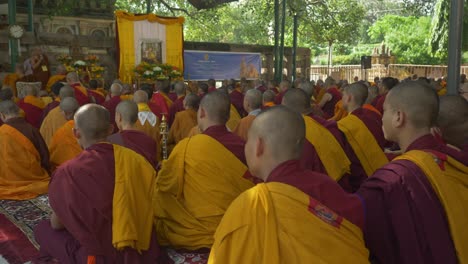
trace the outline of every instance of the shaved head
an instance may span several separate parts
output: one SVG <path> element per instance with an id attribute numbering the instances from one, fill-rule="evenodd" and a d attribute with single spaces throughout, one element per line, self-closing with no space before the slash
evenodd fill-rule
<path id="1" fill-rule="evenodd" d="M 0 101 L 2 101 L 11 100 L 13 97 L 13 92 L 11 88 L 2 88 L 4 89 L 0 89 Z"/>
<path id="2" fill-rule="evenodd" d="M 300 83 L 298 88 L 299 88 L 306 92 L 310 99 L 314 94 L 314 89 L 313 85 L 309 82 L 307 81 L 305 81 Z"/>
<path id="3" fill-rule="evenodd" d="M 219 124 L 225 124 L 229 120 L 230 114 L 230 100 L 228 95 L 222 92 L 214 91 L 206 94 L 201 101 L 200 107 L 204 109 L 209 118 L 213 121 Z"/>
<path id="4" fill-rule="evenodd" d="M 133 101 L 138 104 L 139 103 L 147 103 L 149 99 L 148 98 L 148 94 L 147 92 L 142 90 L 139 90 L 135 92 L 133 96 Z"/>
<path id="5" fill-rule="evenodd" d="M 60 105 L 60 109 L 67 114 L 68 113 L 73 114 L 77 111 L 79 107 L 79 103 L 78 102 L 75 98 L 71 97 L 68 97 L 61 100 Z"/>
<path id="6" fill-rule="evenodd" d="M 261 108 L 262 104 L 262 100 L 263 100 L 261 92 L 255 89 L 251 89 L 246 92 L 244 99 L 248 105 L 251 111 L 257 109 Z"/>
<path id="7" fill-rule="evenodd" d="M 71 84 L 72 83 L 76 83 L 80 81 L 78 74 L 75 72 L 69 72 L 68 74 L 67 72 L 66 78 L 67 82 Z"/>
<path id="8" fill-rule="evenodd" d="M 269 90 L 266 90 L 263 94 L 263 102 L 274 102 L 276 95 L 273 91 Z"/>
<path id="9" fill-rule="evenodd" d="M 354 101 L 357 105 L 361 106 L 365 103 L 368 96 L 368 88 L 363 84 L 364 83 L 356 82 L 344 88 L 344 92 L 352 96 Z"/>
<path id="10" fill-rule="evenodd" d="M 62 99 L 64 99 L 68 97 L 75 97 L 74 89 L 70 86 L 69 85 L 65 85 L 60 89 L 59 93 L 59 97 Z"/>
<path id="11" fill-rule="evenodd" d="M 439 99 L 435 91 L 428 85 L 421 82 L 405 82 L 394 87 L 387 95 L 385 102 L 390 109 L 403 111 L 406 115 L 410 123 L 416 128 L 431 128 L 436 124 L 439 108 Z"/>
<path id="12" fill-rule="evenodd" d="M 36 96 L 38 95 L 38 90 L 35 86 L 31 84 L 27 84 L 24 89 L 25 95 Z"/>
<path id="13" fill-rule="evenodd" d="M 127 124 L 133 124 L 137 121 L 138 117 L 138 107 L 136 103 L 130 100 L 126 100 L 119 103 L 116 108 L 116 113 L 120 114 L 122 118 L 122 121 Z"/>
<path id="14" fill-rule="evenodd" d="M 17 105 L 16 103 L 15 103 L 11 100 L 0 101 L 0 113 L 2 113 L 4 115 L 14 116 L 18 116 L 20 111 L 20 109 Z"/>
<path id="15" fill-rule="evenodd" d="M 181 96 L 185 95 L 186 91 L 186 89 L 185 84 L 181 81 L 179 81 L 175 83 L 174 88 L 175 93 L 179 96 Z"/>
<path id="16" fill-rule="evenodd" d="M 81 135 L 88 141 L 92 141 L 101 140 L 107 138 L 109 133 L 110 121 L 110 114 L 108 110 L 102 106 L 95 104 L 86 104 L 78 109 L 74 117 L 75 123 L 75 127 L 80 130 Z"/>
<path id="17" fill-rule="evenodd" d="M 305 125 L 303 117 L 298 113 L 284 106 L 274 106 L 259 114 L 255 119 L 249 131 L 248 140 L 254 140 L 258 138 L 263 139 L 266 148 L 270 149 L 268 154 L 278 161 L 283 161 L 295 159 L 299 159 L 301 155 L 304 143 L 305 135 Z"/>
<path id="18" fill-rule="evenodd" d="M 58 74 L 67 74 L 67 70 L 65 66 L 63 65 L 59 65 L 59 67 L 58 65 L 56 69 L 57 73 Z"/>
<path id="19" fill-rule="evenodd" d="M 438 127 L 441 129 L 444 140 L 448 143 L 457 147 L 462 148 L 462 146 L 468 143 L 468 102 L 462 97 L 458 95 L 448 95 L 440 98 L 440 104 L 439 115 L 437 121 Z"/>
<path id="20" fill-rule="evenodd" d="M 310 107 L 310 99 L 306 93 L 306 92 L 301 89 L 290 89 L 285 93 L 281 104 L 296 112 L 301 114 L 308 110 Z"/>
<path id="21" fill-rule="evenodd" d="M 184 99 L 184 105 L 186 109 L 189 108 L 197 110 L 199 106 L 200 101 L 199 96 L 193 93 L 189 93 L 191 94 L 186 95 Z"/>
<path id="22" fill-rule="evenodd" d="M 122 95 L 121 94 L 123 90 L 123 86 L 121 84 L 117 83 L 113 83 L 110 88 L 111 95 L 116 96 Z"/>
<path id="23" fill-rule="evenodd" d="M 368 96 L 366 100 L 366 103 L 370 104 L 377 96 L 379 92 L 378 87 L 376 86 L 372 86 L 368 87 Z"/>

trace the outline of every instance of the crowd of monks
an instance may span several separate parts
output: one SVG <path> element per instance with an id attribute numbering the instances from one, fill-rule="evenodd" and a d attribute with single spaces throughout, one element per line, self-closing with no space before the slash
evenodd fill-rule
<path id="1" fill-rule="evenodd" d="M 468 106 L 468 101 L 460 95 L 445 95 L 443 90 L 422 79 L 400 81 L 389 76 L 373 83 L 357 80 L 353 83 L 337 82 L 331 78 L 315 83 L 304 80 L 274 82 L 225 80 L 219 88 L 213 79 L 205 83 L 192 83 L 159 81 L 154 84 L 143 84 L 137 91 L 117 80 L 105 90 L 93 79 L 85 86 L 75 72 L 64 73 L 61 68 L 47 86 L 23 82 L 22 95 L 7 85 L 0 90 L 0 199 L 25 200 L 48 194 L 52 215 L 35 227 L 34 234 L 40 248 L 39 263 L 185 263 L 167 253 L 174 250 L 184 257 L 198 253 L 210 254 L 207 263 L 468 263 Z M 160 126 L 164 119 L 169 127 L 167 137 L 163 141 Z M 163 160 L 162 148 L 170 155 Z"/>

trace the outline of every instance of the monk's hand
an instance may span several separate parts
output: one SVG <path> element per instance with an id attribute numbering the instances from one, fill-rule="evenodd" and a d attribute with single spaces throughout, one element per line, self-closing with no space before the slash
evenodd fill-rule
<path id="1" fill-rule="evenodd" d="M 58 217 L 55 212 L 52 212 L 50 221 L 51 223 L 52 228 L 56 230 L 60 230 L 65 228 L 64 226 Z"/>

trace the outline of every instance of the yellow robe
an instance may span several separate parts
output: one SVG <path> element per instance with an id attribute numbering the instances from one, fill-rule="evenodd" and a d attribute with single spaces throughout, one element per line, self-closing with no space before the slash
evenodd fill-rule
<path id="1" fill-rule="evenodd" d="M 360 162 L 367 175 L 370 176 L 377 170 L 389 162 L 388 159 L 379 145 L 377 141 L 371 132 L 359 117 L 351 114 L 337 122 L 339 129 L 343 132 Z"/>
<path id="2" fill-rule="evenodd" d="M 41 158 L 39 153 L 31 141 L 20 132 L 7 124 L 3 124 L 0 128 L 0 158 L 1 162 L 0 169 L 0 199 L 25 200 L 34 198 L 42 194 L 47 193 L 49 180 L 50 180 L 48 172 L 41 166 Z"/>
<path id="3" fill-rule="evenodd" d="M 234 130 L 239 123 L 241 119 L 241 117 L 237 110 L 234 106 L 235 105 L 231 104 L 230 109 L 230 117 L 226 125 L 230 131 L 234 131 Z"/>
<path id="4" fill-rule="evenodd" d="M 46 88 L 47 92 L 50 92 L 51 90 L 51 88 L 55 83 L 60 81 L 65 82 L 66 80 L 66 75 L 54 75 L 50 77 L 47 83 Z"/>
<path id="5" fill-rule="evenodd" d="M 134 127 L 135 129 L 144 133 L 152 138 L 158 145 L 159 146 L 157 152 L 157 160 L 160 161 L 162 160 L 162 150 L 160 146 L 161 142 L 160 129 L 160 120 L 156 118 L 156 124 L 155 122 L 154 126 L 147 120 L 146 119 L 142 125 L 142 123 L 139 118 L 135 123 Z M 141 103 L 138 104 L 139 112 L 143 112 L 152 113 L 150 109 L 147 104 Z"/>
<path id="6" fill-rule="evenodd" d="M 368 251 L 365 246 L 362 231 L 357 227 L 296 188 L 286 184 L 275 182 L 260 184 L 240 195 L 231 205 L 224 216 L 215 234 L 215 242 L 211 250 L 210 257 L 208 263 L 212 264 L 219 263 L 225 264 L 234 263 L 276 264 L 283 263 L 368 263 Z"/>
<path id="7" fill-rule="evenodd" d="M 53 169 L 74 158 L 83 150 L 79 145 L 74 135 L 72 130 L 74 127 L 74 120 L 69 120 L 71 121 L 66 122 L 62 127 L 57 130 L 52 139 L 49 147 L 50 157 L 50 162 Z"/>
<path id="8" fill-rule="evenodd" d="M 187 137 L 193 127 L 197 125 L 197 112 L 192 109 L 189 109 L 176 113 L 174 121 L 170 129 L 169 133 L 169 137 L 168 144 L 173 145 L 177 144 L 179 142 L 183 139 Z"/>
<path id="9" fill-rule="evenodd" d="M 343 107 L 342 99 L 336 103 L 334 111 L 334 116 L 331 118 L 329 119 L 333 120 L 338 121 L 342 119 L 348 115 L 348 113 Z"/>
<path id="10" fill-rule="evenodd" d="M 456 251 L 459 263 L 468 263 L 468 218 L 465 216 L 468 211 L 468 167 L 447 155 L 446 160 L 442 160 L 433 154 L 418 150 L 414 150 L 405 153 L 395 159 L 400 161 L 400 159 L 409 160 L 416 164 L 425 174 L 444 208 L 446 213 L 451 235 Z M 435 162 L 440 162 L 443 166 L 443 170 L 439 165 Z"/>
<path id="11" fill-rule="evenodd" d="M 216 140 L 209 136 L 201 134 L 183 140 L 176 145 L 168 160 L 164 161 L 156 179 L 156 186 L 154 202 L 155 221 L 158 238 L 161 245 L 192 250 L 211 247 L 215 231 L 225 212 L 233 200 L 244 191 L 253 186 L 252 182 L 243 177 L 248 169 L 236 156 Z M 210 155 L 201 155 L 208 152 Z"/>
<path id="12" fill-rule="evenodd" d="M 252 115 L 247 115 L 247 116 L 241 119 L 239 123 L 235 128 L 232 132 L 236 134 L 240 137 L 245 141 L 247 141 L 248 136 L 248 132 L 256 116 Z"/>
<path id="13" fill-rule="evenodd" d="M 44 140 L 49 147 L 53 136 L 58 129 L 64 125 L 67 121 L 64 116 L 59 106 L 51 110 L 44 119 L 42 123 L 40 128 L 40 132 Z"/>

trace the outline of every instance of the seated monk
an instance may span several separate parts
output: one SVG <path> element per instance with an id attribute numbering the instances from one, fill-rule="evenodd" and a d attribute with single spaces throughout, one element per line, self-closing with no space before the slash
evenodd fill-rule
<path id="1" fill-rule="evenodd" d="M 160 120 L 162 119 L 162 115 L 161 114 L 162 110 L 159 108 L 160 107 L 150 100 L 151 99 L 154 92 L 152 86 L 148 84 L 143 84 L 140 88 L 141 91 L 145 91 L 147 94 L 148 101 L 147 104 L 151 110 L 158 118 Z"/>
<path id="2" fill-rule="evenodd" d="M 106 95 L 103 91 L 98 89 L 99 83 L 97 80 L 91 80 L 90 79 L 88 92 L 92 98 L 94 98 L 95 103 L 98 104 L 102 105 L 105 101 L 106 97 Z"/>
<path id="3" fill-rule="evenodd" d="M 35 238 L 40 246 L 40 261 L 49 261 L 54 258 L 60 263 L 157 263 L 159 252 L 152 221 L 153 214 L 151 199 L 156 173 L 152 166 L 140 155 L 127 148 L 105 142 L 107 137 L 112 131 L 109 112 L 103 107 L 95 104 L 89 104 L 80 108 L 75 115 L 75 123 L 74 134 L 83 150 L 77 157 L 59 167 L 53 174 L 49 189 L 49 202 L 52 210 L 51 219 L 40 222 L 34 229 Z"/>
<path id="4" fill-rule="evenodd" d="M 372 102 L 371 104 L 382 114 L 383 114 L 383 105 L 385 101 L 387 95 L 390 90 L 400 82 L 396 79 L 391 77 L 386 77 L 382 79 L 382 80 L 378 85 L 379 89 L 379 93 Z"/>
<path id="5" fill-rule="evenodd" d="M 2 151 L 0 151 L 0 160 L 2 161 L 0 167 L 0 200 L 6 199 L 13 200 L 25 200 L 34 198 L 42 194 L 47 193 L 49 181 L 49 153 L 47 147 L 38 130 L 25 121 L 20 115 L 20 110 L 18 106 L 10 100 L 0 102 L 0 118 L 4 124 L 0 128 L 0 144 Z"/>
<path id="6" fill-rule="evenodd" d="M 299 161 L 305 139 L 305 128 L 304 119 L 297 113 L 282 106 L 277 106 L 267 110 L 255 119 L 250 130 L 245 150 L 247 161 L 250 171 L 265 182 L 246 191 L 234 200 L 226 212 L 216 231 L 208 263 L 316 263 L 368 263 L 368 252 L 365 247 L 362 232 L 364 221 L 364 212 L 362 202 L 355 196 L 344 192 L 335 181 L 326 175 L 301 168 Z"/>
<path id="7" fill-rule="evenodd" d="M 109 142 L 126 147 L 145 157 L 148 162 L 156 169 L 157 165 L 157 158 L 158 146 L 156 141 L 144 132 L 135 129 L 135 123 L 138 122 L 138 115 L 139 113 L 137 104 L 134 101 L 126 100 L 119 103 L 116 108 L 115 121 L 119 130 L 119 132 L 108 137 Z"/>
<path id="8" fill-rule="evenodd" d="M 41 124 L 50 111 L 60 105 L 60 99 L 59 94 L 61 89 L 64 85 L 64 83 L 60 82 L 58 82 L 51 86 L 51 93 L 53 97 L 53 101 L 47 104 L 43 111 L 41 119 Z"/>
<path id="9" fill-rule="evenodd" d="M 241 86 L 238 84 L 240 83 L 233 83 L 231 87 L 230 85 L 230 91 L 229 98 L 230 96 L 230 101 L 236 109 L 239 114 L 241 117 L 245 115 L 246 115 L 245 110 L 243 107 L 243 105 L 244 95 Z"/>
<path id="10" fill-rule="evenodd" d="M 261 112 L 262 100 L 262 93 L 258 90 L 252 89 L 247 91 L 244 97 L 243 107 L 248 113 L 248 115 L 240 120 L 239 124 L 236 127 L 233 132 L 246 141 L 247 139 L 248 131 L 253 121 L 257 115 Z"/>
<path id="11" fill-rule="evenodd" d="M 437 126 L 440 130 L 444 142 L 465 152 L 468 153 L 468 102 L 462 96 L 456 95 L 449 95 L 440 97 L 440 102 L 439 113 L 437 121 Z"/>
<path id="12" fill-rule="evenodd" d="M 378 88 L 376 85 L 372 85 L 368 87 L 368 96 L 363 106 L 361 106 L 365 109 L 372 111 L 376 113 L 381 117 L 381 113 L 371 104 L 375 99 L 378 95 Z"/>
<path id="13" fill-rule="evenodd" d="M 266 90 L 263 94 L 262 98 L 263 104 L 262 109 L 266 109 L 270 107 L 275 106 L 275 93 L 271 90 Z"/>
<path id="14" fill-rule="evenodd" d="M 351 163 L 346 152 L 346 147 L 345 140 L 334 121 L 328 121 L 311 114 L 310 100 L 305 92 L 300 89 L 291 89 L 283 96 L 283 105 L 298 113 L 303 114 L 306 127 L 306 139 L 304 143 L 303 153 L 301 157 L 301 164 L 304 168 L 329 175 L 332 178 L 338 182 L 342 177 L 350 173 L 350 167 Z"/>
<path id="15" fill-rule="evenodd" d="M 18 106 L 24 111 L 25 115 L 25 120 L 39 130 L 40 127 L 42 114 L 45 107 L 44 103 L 38 95 L 38 89 L 34 86 L 30 84 L 26 85 L 24 91 L 26 96 L 18 101 Z"/>
<path id="16" fill-rule="evenodd" d="M 110 88 L 110 99 L 106 101 L 102 104 L 110 113 L 111 117 L 111 121 L 114 126 L 114 132 L 118 132 L 118 129 L 115 122 L 115 110 L 117 106 L 122 100 L 120 96 L 123 88 L 119 83 L 113 83 Z"/>
<path id="17" fill-rule="evenodd" d="M 40 128 L 40 132 L 46 143 L 49 146 L 53 136 L 58 129 L 64 125 L 67 121 L 64 116 L 60 108 L 61 107 L 55 107 L 46 115 L 42 123 Z M 64 98 L 70 97 L 74 98 L 74 89 L 67 84 L 60 89 L 59 93 L 59 97 L 60 101 L 66 99 Z"/>
<path id="18" fill-rule="evenodd" d="M 72 97 L 67 97 L 62 100 L 59 107 L 62 113 L 67 121 L 64 125 L 57 130 L 53 136 L 51 142 L 49 146 L 50 157 L 50 161 L 52 168 L 52 172 L 59 166 L 68 161 L 76 157 L 82 150 L 73 134 L 73 130 L 75 126 L 74 115 L 78 109 L 79 105 L 76 99 Z"/>
<path id="19" fill-rule="evenodd" d="M 80 79 L 77 73 L 75 72 L 69 72 L 66 76 L 67 83 L 73 88 L 75 93 L 75 97 L 81 106 L 91 102 L 91 99 L 87 89 L 81 84 Z"/>
<path id="20" fill-rule="evenodd" d="M 171 149 L 182 140 L 187 137 L 193 127 L 197 125 L 197 113 L 199 105 L 199 99 L 198 95 L 194 94 L 188 94 L 184 100 L 184 106 L 185 110 L 177 113 L 175 116 L 175 119 L 172 126 L 170 128 L 168 140 L 169 149 Z"/>
<path id="21" fill-rule="evenodd" d="M 186 93 L 186 87 L 184 83 L 185 82 L 179 81 L 175 83 L 174 88 L 175 93 L 177 96 L 173 103 L 169 109 L 169 113 L 168 122 L 171 127 L 173 123 L 174 122 L 176 113 L 186 110 L 184 107 L 184 101 Z"/>
<path id="22" fill-rule="evenodd" d="M 226 128 L 227 127 L 229 131 L 233 131 L 239 123 L 241 119 L 240 113 L 237 110 L 233 103 L 231 103 L 230 106 L 230 112 L 229 119 L 226 124 Z M 223 93 L 229 96 L 229 90 L 226 88 L 220 88 L 216 91 L 224 92 Z M 198 130 L 198 126 L 196 126 L 192 129 L 195 134 Z M 201 97 L 200 100 L 202 99 Z"/>
<path id="23" fill-rule="evenodd" d="M 148 104 L 149 102 L 149 98 L 147 93 L 141 90 L 134 92 L 133 101 L 137 103 L 138 109 L 138 119 L 134 125 L 135 129 L 145 133 L 146 135 L 150 136 L 153 140 L 159 144 L 161 140 L 160 134 L 160 130 L 159 126 L 161 121 L 151 110 Z M 159 149 L 157 154 L 158 160 L 161 160 L 161 154 Z"/>
<path id="24" fill-rule="evenodd" d="M 464 263 L 468 261 L 468 219 L 466 215 L 468 206 L 468 182 L 468 159 L 459 151 L 441 143 L 429 131 L 435 124 L 439 110 L 438 96 L 430 86 L 421 82 L 406 82 L 395 87 L 388 92 L 383 106 L 384 112 L 382 120 L 385 138 L 399 144 L 403 154 L 378 170 L 362 184 L 357 193 L 364 200 L 366 216 L 364 234 L 367 246 L 375 263 Z"/>
<path id="25" fill-rule="evenodd" d="M 46 90 L 47 92 L 51 92 L 52 88 L 53 85 L 58 82 L 66 82 L 66 77 L 67 71 L 65 66 L 63 65 L 59 65 L 56 70 L 56 74 L 51 76 L 48 81 L 46 85 Z"/>
<path id="26" fill-rule="evenodd" d="M 282 100 L 285 93 L 291 88 L 291 84 L 289 81 L 285 80 L 279 84 L 279 90 L 280 92 L 276 95 L 275 100 L 275 104 L 279 105 L 282 104 Z"/>
<path id="27" fill-rule="evenodd" d="M 168 80 L 158 81 L 156 83 L 156 91 L 152 96 L 151 101 L 155 104 L 157 105 L 161 112 L 159 114 L 160 116 L 165 115 L 167 119 L 168 118 L 169 112 L 169 110 L 173 103 L 171 99 L 168 96 L 168 95 L 170 88 L 170 83 Z"/>
<path id="28" fill-rule="evenodd" d="M 386 142 L 382 130 L 382 123 L 380 115 L 372 111 L 362 108 L 368 93 L 368 88 L 363 84 L 358 82 L 350 85 L 344 88 L 342 101 L 344 109 L 351 114 L 338 121 L 338 126 L 340 130 L 344 135 L 351 148 L 349 152 L 353 152 L 354 158 L 349 157 L 351 161 L 351 175 L 346 179 L 342 179 L 348 187 L 353 192 L 357 191 L 360 185 L 367 177 L 372 175 L 375 171 L 389 162 L 383 151 Z"/>
<path id="29" fill-rule="evenodd" d="M 348 115 L 349 114 L 343 106 L 343 101 L 341 100 L 337 102 L 335 106 L 334 113 L 333 117 L 330 118 L 331 120 L 338 121 L 342 119 Z"/>
<path id="30" fill-rule="evenodd" d="M 333 117 L 334 115 L 335 109 L 335 105 L 341 100 L 342 96 L 336 85 L 336 81 L 331 77 L 328 77 L 325 81 L 325 92 L 320 100 L 318 104 L 322 110 L 323 110 L 325 119 L 329 119 Z"/>
<path id="31" fill-rule="evenodd" d="M 214 91 L 205 95 L 198 110 L 198 125 L 203 133 L 183 140 L 176 145 L 168 160 L 164 161 L 156 179 L 156 184 L 154 204 L 154 211 L 156 215 L 155 223 L 160 244 L 178 249 L 197 250 L 210 248 L 213 243 L 213 235 L 225 211 L 233 200 L 242 192 L 253 186 L 252 182 L 247 179 L 248 168 L 245 164 L 244 147 L 244 141 L 226 129 L 226 123 L 229 117 L 230 107 L 230 101 L 227 95 L 218 91 Z"/>

